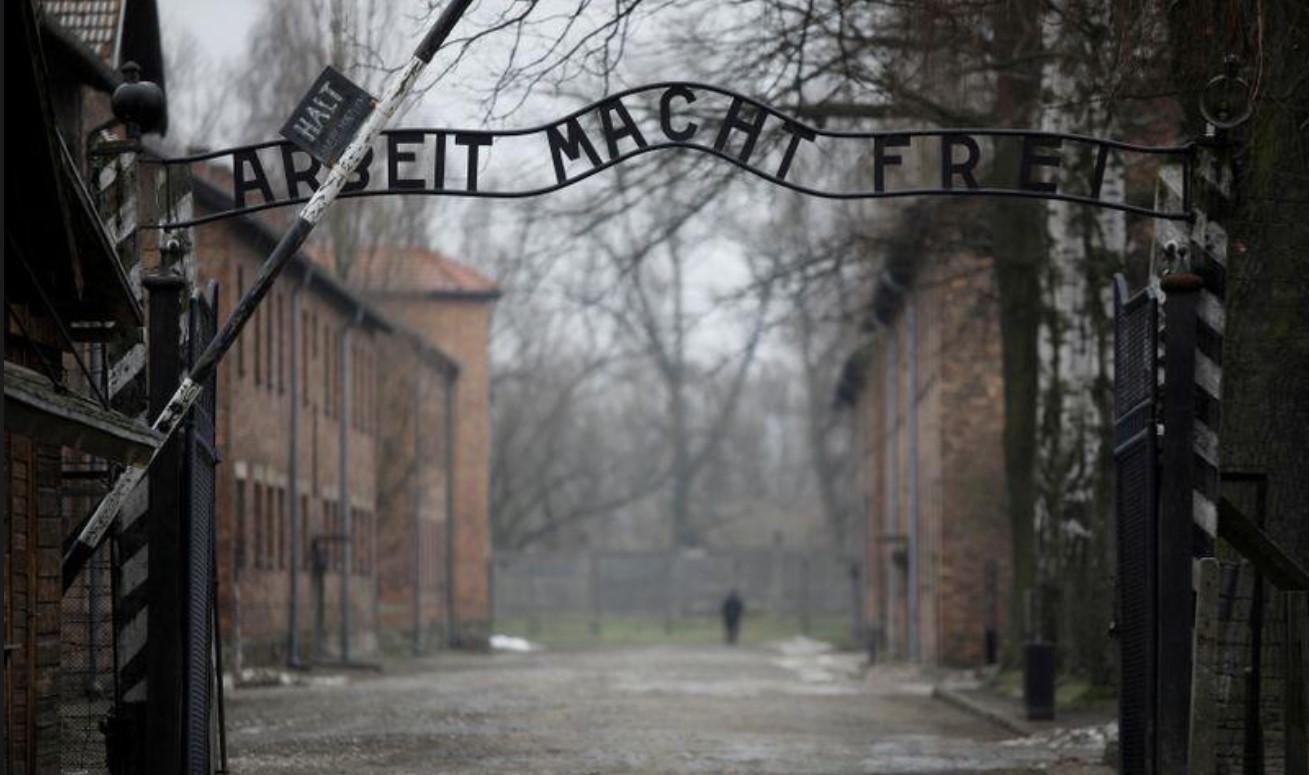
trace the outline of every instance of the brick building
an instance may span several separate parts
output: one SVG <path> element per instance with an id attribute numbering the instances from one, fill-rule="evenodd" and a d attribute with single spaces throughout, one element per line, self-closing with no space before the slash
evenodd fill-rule
<path id="1" fill-rule="evenodd" d="M 446 280 L 412 308 L 392 309 L 387 300 L 342 284 L 307 249 L 294 257 L 219 369 L 219 557 L 224 641 L 245 659 L 266 663 L 375 655 L 381 645 L 408 642 L 418 651 L 440 642 L 480 645 L 488 635 L 486 469 L 488 428 L 487 383 L 489 303 L 497 294 L 494 283 L 449 259 L 418 251 L 373 250 L 353 273 L 366 276 L 409 269 L 435 272 Z M 270 216 L 247 214 L 195 228 L 200 276 L 221 282 L 220 318 L 228 315 L 279 235 Z M 232 208 L 224 171 L 210 168 L 194 180 L 197 216 Z M 405 287 L 420 287 L 431 278 L 420 273 L 404 280 Z"/>
<path id="2" fill-rule="evenodd" d="M 452 608 L 450 641 L 476 647 L 484 644 L 490 633 L 491 620 L 489 570 L 490 555 L 489 488 L 490 466 L 490 327 L 493 304 L 501 293 L 493 281 L 472 269 L 433 252 L 414 248 L 374 252 L 359 268 L 357 281 L 366 297 L 392 319 L 416 332 L 449 356 L 458 367 L 458 380 L 450 400 L 452 423 L 444 447 L 450 451 L 450 477 L 455 487 L 445 493 L 447 510 L 455 516 L 444 539 L 452 541 L 448 556 L 453 566 L 453 588 L 447 591 Z M 435 504 L 435 492 L 423 500 Z"/>
<path id="3" fill-rule="evenodd" d="M 858 485 L 866 519 L 865 612 L 878 653 L 933 664 L 973 666 L 994 658 L 1008 623 L 1010 549 L 1004 487 L 1001 343 L 989 257 L 939 245 L 950 237 L 920 228 L 930 208 L 907 209 L 902 230 L 890 240 L 881 277 L 874 289 L 864 344 L 847 360 L 838 393 L 856 425 Z"/>
<path id="4" fill-rule="evenodd" d="M 162 61 L 154 2 L 123 0 L 94 3 L 19 0 L 5 4 L 6 107 L 11 111 L 5 152 L 18 162 L 8 178 L 4 251 L 4 435 L 3 514 L 0 522 L 0 635 L 5 646 L 0 674 L 0 771 L 18 774 L 66 770 L 103 771 L 106 740 L 97 727 L 110 703 L 121 700 L 113 658 L 109 550 L 105 544 L 66 586 L 60 576 L 65 541 L 107 482 L 115 464 L 141 464 L 157 444 L 157 437 L 136 417 L 142 409 L 144 356 L 124 359 L 125 353 L 144 353 L 141 274 L 159 264 L 153 242 L 100 213 L 96 178 L 85 152 L 102 133 L 110 116 L 109 96 L 123 78 L 113 66 L 133 59 L 142 66 L 142 77 L 162 82 Z"/>

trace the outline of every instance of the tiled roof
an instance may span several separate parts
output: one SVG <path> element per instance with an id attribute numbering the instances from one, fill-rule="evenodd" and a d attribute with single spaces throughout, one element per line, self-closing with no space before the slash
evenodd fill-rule
<path id="1" fill-rule="evenodd" d="M 476 296 L 499 296 L 499 288 L 495 281 L 469 266 L 449 258 L 435 251 L 422 248 L 381 248 L 371 251 L 366 257 L 361 257 L 353 272 L 355 284 L 373 293 L 401 292 L 423 294 L 442 294 Z"/>
<path id="2" fill-rule="evenodd" d="M 116 46 L 123 4 L 123 0 L 43 0 L 43 10 L 63 27 L 71 32 L 108 65 L 115 66 Z"/>

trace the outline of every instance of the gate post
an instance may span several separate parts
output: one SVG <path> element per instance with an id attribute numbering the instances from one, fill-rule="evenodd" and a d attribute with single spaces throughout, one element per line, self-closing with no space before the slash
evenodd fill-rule
<path id="1" fill-rule="evenodd" d="M 149 658 L 145 739 L 147 774 L 172 775 L 182 768 L 181 738 L 183 666 L 182 587 L 183 565 L 181 469 L 183 438 L 174 434 L 161 450 L 151 469 L 148 484 L 149 506 L 147 511 L 149 539 L 147 590 L 147 653 Z M 163 411 L 180 380 L 182 361 L 180 346 L 181 293 L 187 282 L 179 275 L 168 273 L 145 277 L 142 282 L 149 294 L 149 378 L 150 414 L 157 415 Z"/>
<path id="2" fill-rule="evenodd" d="M 1192 629 L 1193 492 L 1195 488 L 1193 459 L 1196 308 L 1202 278 L 1188 271 L 1176 271 L 1162 277 L 1160 285 L 1165 294 L 1165 355 L 1164 436 L 1162 445 L 1161 506 L 1159 511 L 1157 634 L 1157 707 L 1156 734 L 1158 773 L 1186 772 L 1188 756 Z M 1189 247 L 1172 242 L 1167 250 L 1184 261 Z"/>
<path id="3" fill-rule="evenodd" d="M 1120 772 L 1124 775 L 1151 775 L 1159 771 L 1155 768 L 1156 675 L 1156 629 L 1158 538 L 1158 479 L 1156 415 L 1158 321 L 1156 297 L 1148 290 L 1130 296 L 1124 276 L 1114 276 L 1114 440 L 1116 537 L 1118 553 L 1116 633 L 1119 642 L 1121 675 L 1119 701 Z"/>

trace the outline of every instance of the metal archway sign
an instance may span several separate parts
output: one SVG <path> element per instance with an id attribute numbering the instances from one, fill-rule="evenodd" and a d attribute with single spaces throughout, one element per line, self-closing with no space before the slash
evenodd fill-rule
<path id="1" fill-rule="evenodd" d="M 719 86 L 668 80 L 618 92 L 551 122 L 526 128 L 491 131 L 444 128 L 401 128 L 382 131 L 342 190 L 340 197 L 418 195 L 524 199 L 556 192 L 638 156 L 666 149 L 690 149 L 727 162 L 774 184 L 806 195 L 841 200 L 929 196 L 992 196 L 1057 200 L 1172 220 L 1190 220 L 1191 202 L 1183 201 L 1180 211 L 1158 210 L 1149 203 L 1130 203 L 1122 187 L 1106 184 L 1107 170 L 1137 164 L 1180 165 L 1187 180 L 1193 163 L 1194 145 L 1152 147 L 1074 134 L 1015 129 L 969 128 L 870 131 L 835 131 L 806 124 L 773 107 Z M 266 209 L 305 203 L 317 189 L 337 151 L 298 137 L 295 119 L 282 131 L 293 140 L 277 140 L 179 157 L 146 160 L 172 168 L 211 162 L 226 171 L 233 207 L 204 216 L 155 224 L 161 228 L 179 228 Z M 828 160 L 852 149 L 866 161 L 840 175 L 823 174 L 824 184 L 805 180 Z M 1013 168 L 997 169 L 994 159 L 1003 152 Z"/>

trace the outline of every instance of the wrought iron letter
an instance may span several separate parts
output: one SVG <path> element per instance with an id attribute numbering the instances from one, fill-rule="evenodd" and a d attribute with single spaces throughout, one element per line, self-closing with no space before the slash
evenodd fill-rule
<path id="1" fill-rule="evenodd" d="M 246 206 L 246 191 L 257 190 L 266 202 L 273 202 L 275 198 L 265 172 L 256 152 L 252 150 L 245 150 L 233 154 L 233 199 L 238 209 Z M 250 168 L 251 176 L 247 179 L 246 172 L 247 164 Z"/>
<path id="2" fill-rule="evenodd" d="M 791 135 L 776 176 L 784 181 L 791 166 L 796 149 L 801 140 L 812 142 L 817 135 L 814 131 L 802 125 L 785 119 L 782 129 Z"/>
<path id="3" fill-rule="evenodd" d="M 445 186 L 446 136 L 446 132 L 435 132 L 436 143 L 433 164 L 434 168 L 433 187 L 436 190 L 444 190 Z"/>
<path id="4" fill-rule="evenodd" d="M 1099 200 L 1104 180 L 1109 146 L 1106 144 L 1099 144 L 1097 155 L 1092 178 L 1092 183 L 1090 196 L 1094 199 Z"/>
<path id="5" fill-rule="evenodd" d="M 883 135 L 879 134 L 873 138 L 874 144 L 874 191 L 880 193 L 885 190 L 885 166 L 900 165 L 902 161 L 902 157 L 892 154 L 887 154 L 885 149 L 889 147 L 907 147 L 911 144 L 908 136 L 899 134 Z"/>
<path id="6" fill-rule="evenodd" d="M 478 149 L 483 146 L 490 147 L 494 141 L 491 134 L 479 132 L 470 132 L 466 133 L 455 133 L 455 144 L 468 147 L 467 164 L 467 191 L 472 192 L 477 191 Z"/>
<path id="7" fill-rule="evenodd" d="M 733 98 L 714 143 L 714 150 L 722 152 L 727 142 L 730 131 L 736 129 L 745 133 L 746 139 L 738 156 L 739 161 L 743 164 L 747 163 L 767 117 L 767 110 L 761 106 L 755 105 L 755 114 L 753 120 L 747 122 L 740 118 L 740 109 L 744 99 L 738 96 Z"/>
<path id="8" fill-rule="evenodd" d="M 692 90 L 686 86 L 676 85 L 665 90 L 660 100 L 660 123 L 662 131 L 669 140 L 676 142 L 687 142 L 697 133 L 699 126 L 695 121 L 688 121 L 685 127 L 681 129 L 674 129 L 671 122 L 671 102 L 674 97 L 679 97 L 689 104 L 695 102 L 697 98 Z"/>
<path id="9" fill-rule="evenodd" d="M 422 145 L 424 138 L 423 133 L 415 131 L 390 132 L 387 136 L 387 187 L 396 190 L 411 190 L 424 188 L 426 182 L 421 179 L 400 177 L 398 166 L 403 162 L 414 162 L 418 156 L 412 151 L 401 149 L 401 145 Z"/>
<path id="10" fill-rule="evenodd" d="M 547 127 L 546 132 L 555 172 L 558 183 L 564 183 L 567 179 L 561 154 L 566 155 L 571 160 L 576 160 L 584 151 L 593 166 L 599 166 L 602 161 L 577 120 L 574 116 L 563 123 L 568 133 L 566 139 L 560 132 L 557 125 Z"/>
<path id="11" fill-rule="evenodd" d="M 292 199 L 302 196 L 300 189 L 301 182 L 308 185 L 311 194 L 319 188 L 317 176 L 321 169 L 321 162 L 304 152 L 298 150 L 292 145 L 281 145 L 281 152 L 282 161 L 288 195 Z M 311 164 L 304 170 L 296 169 L 295 158 L 297 154 L 308 156 Z"/>
<path id="12" fill-rule="evenodd" d="M 1053 193 L 1057 192 L 1057 184 L 1052 181 L 1032 180 L 1032 167 L 1039 166 L 1060 167 L 1061 157 L 1056 154 L 1036 154 L 1036 150 L 1042 148 L 1059 148 L 1062 144 L 1062 139 L 1032 135 L 1025 135 L 1023 141 L 1019 182 L 1019 188 L 1026 190 Z"/>
<path id="13" fill-rule="evenodd" d="M 630 135 L 638 147 L 645 148 L 647 144 L 639 129 L 620 99 L 615 98 L 602 103 L 598 110 L 609 154 L 611 160 L 616 160 L 619 155 L 617 144 L 618 140 Z M 621 126 L 616 128 L 613 122 L 613 113 L 617 113 Z"/>
<path id="14" fill-rule="evenodd" d="M 955 174 L 962 176 L 966 186 L 971 189 L 979 188 L 973 172 L 980 156 L 980 149 L 974 138 L 965 134 L 943 134 L 941 140 L 941 184 L 943 189 L 952 190 Z M 967 157 L 959 163 L 954 160 L 953 150 L 956 145 L 963 146 L 967 151 Z"/>

